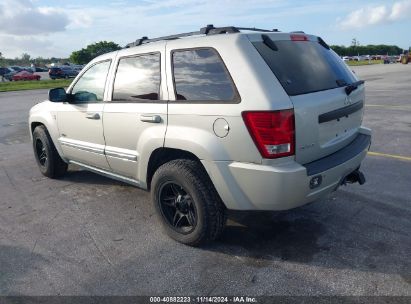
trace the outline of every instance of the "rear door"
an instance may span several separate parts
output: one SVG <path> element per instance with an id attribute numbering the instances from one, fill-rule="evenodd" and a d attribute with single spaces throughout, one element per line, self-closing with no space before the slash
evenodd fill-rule
<path id="1" fill-rule="evenodd" d="M 275 75 L 289 96 L 294 106 L 296 137 L 296 161 L 302 164 L 308 163 L 337 151 L 351 142 L 356 136 L 361 125 L 364 101 L 364 85 L 358 85 L 356 89 L 347 94 L 345 88 L 358 80 L 341 59 L 318 37 L 299 34 L 284 35 L 268 34 L 252 41 L 257 50 Z"/>
<path id="2" fill-rule="evenodd" d="M 166 87 L 164 69 L 164 43 L 162 47 L 158 45 L 147 45 L 129 49 L 119 54 L 115 64 L 115 74 L 112 78 L 110 100 L 105 104 L 103 121 L 106 146 L 105 153 L 110 166 L 114 172 L 123 176 L 138 180 L 138 167 L 141 156 L 149 156 L 154 149 L 163 146 L 167 123 L 167 102 L 168 96 Z"/>

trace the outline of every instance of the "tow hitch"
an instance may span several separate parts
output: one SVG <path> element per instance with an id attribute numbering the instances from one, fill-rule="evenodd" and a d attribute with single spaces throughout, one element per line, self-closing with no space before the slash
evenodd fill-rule
<path id="1" fill-rule="evenodd" d="M 356 170 L 349 174 L 342 180 L 341 184 L 344 185 L 349 184 L 353 184 L 358 182 L 361 185 L 363 185 L 366 181 L 365 177 L 363 173 L 357 169 L 358 170 Z"/>

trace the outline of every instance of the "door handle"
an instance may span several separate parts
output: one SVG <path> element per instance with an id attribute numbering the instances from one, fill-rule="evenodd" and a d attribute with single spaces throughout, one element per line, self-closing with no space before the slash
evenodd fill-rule
<path id="1" fill-rule="evenodd" d="M 141 114 L 140 119 L 142 122 L 159 123 L 161 122 L 161 116 L 157 115 L 142 115 Z"/>
<path id="2" fill-rule="evenodd" d="M 99 120 L 100 118 L 100 117 L 99 113 L 87 113 L 86 116 L 87 119 Z"/>

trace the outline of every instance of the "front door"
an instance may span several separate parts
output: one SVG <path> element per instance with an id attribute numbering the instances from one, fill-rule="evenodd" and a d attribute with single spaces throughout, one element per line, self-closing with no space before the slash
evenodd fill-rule
<path id="1" fill-rule="evenodd" d="M 57 116 L 58 126 L 60 135 L 59 140 L 65 157 L 71 160 L 102 169 L 110 169 L 104 153 L 104 149 L 105 143 L 104 139 L 102 118 L 104 105 L 104 94 L 106 81 L 111 61 L 106 60 L 93 65 L 80 77 L 71 90 L 71 99 L 70 103 L 65 103 L 61 104 Z"/>

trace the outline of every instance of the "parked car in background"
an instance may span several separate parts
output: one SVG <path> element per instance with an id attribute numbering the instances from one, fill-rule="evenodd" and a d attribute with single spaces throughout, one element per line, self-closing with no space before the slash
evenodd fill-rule
<path id="1" fill-rule="evenodd" d="M 12 76 L 12 81 L 19 81 L 36 80 L 40 80 L 41 76 L 36 74 L 31 73 L 27 71 L 21 71 Z"/>
<path id="2" fill-rule="evenodd" d="M 68 79 L 69 78 L 73 78 L 78 75 L 79 71 L 74 70 L 74 69 L 69 66 L 61 66 L 59 67 L 51 67 L 48 72 L 49 72 L 49 77 L 54 80 L 55 79 L 60 78 L 64 78 Z"/>
<path id="3" fill-rule="evenodd" d="M 397 60 L 396 56 L 383 56 L 383 60 L 384 64 L 396 63 L 396 58 Z"/>
<path id="4" fill-rule="evenodd" d="M 372 55 L 371 58 L 371 60 L 381 60 L 382 58 L 382 56 L 380 55 Z"/>
<path id="5" fill-rule="evenodd" d="M 19 72 L 23 70 L 23 68 L 19 66 L 10 66 L 9 69 L 13 70 L 11 71 Z"/>
<path id="6" fill-rule="evenodd" d="M 13 76 L 18 73 L 17 71 L 13 70 L 10 68 L 8 68 L 8 70 L 9 72 L 5 74 L 4 73 L 4 78 L 10 81 L 11 81 Z"/>
<path id="7" fill-rule="evenodd" d="M 35 72 L 46 72 L 49 70 L 47 68 L 39 67 L 35 67 Z"/>
<path id="8" fill-rule="evenodd" d="M 9 68 L 5 67 L 0 67 L 0 76 L 3 76 L 11 72 L 11 70 Z"/>
<path id="9" fill-rule="evenodd" d="M 83 69 L 84 65 L 75 65 L 71 67 L 74 69 L 74 70 L 79 72 Z"/>
<path id="10" fill-rule="evenodd" d="M 35 72 L 35 68 L 31 67 L 30 67 L 24 66 L 26 67 L 22 67 L 23 70 L 29 72 L 30 73 L 34 73 Z"/>

